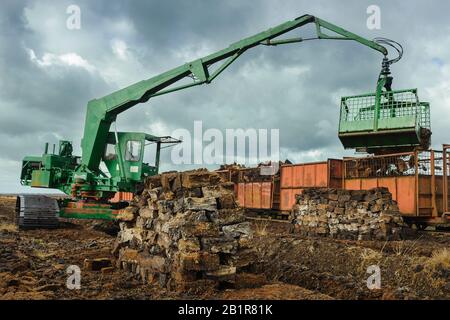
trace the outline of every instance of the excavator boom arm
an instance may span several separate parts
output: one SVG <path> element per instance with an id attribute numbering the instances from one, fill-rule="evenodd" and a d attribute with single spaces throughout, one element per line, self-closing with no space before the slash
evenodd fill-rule
<path id="1" fill-rule="evenodd" d="M 204 57 L 185 64 L 146 80 L 141 81 L 102 98 L 93 100 L 88 103 L 82 147 L 82 164 L 93 171 L 98 171 L 111 123 L 115 121 L 117 115 L 140 103 L 146 102 L 152 97 L 211 82 L 248 49 L 261 45 L 274 46 L 284 44 L 301 42 L 305 40 L 301 38 L 277 39 L 281 35 L 310 23 L 315 23 L 317 39 L 344 40 L 354 40 L 387 56 L 387 49 L 376 42 L 366 39 L 323 20 L 311 15 L 304 15 L 291 21 L 286 22 L 275 27 L 236 42 L 224 49 Z M 187 77 L 194 79 L 191 83 L 172 87 L 170 86 Z M 211 72 L 210 67 L 219 62 L 223 63 Z M 323 30 L 331 31 L 335 35 L 327 35 Z"/>

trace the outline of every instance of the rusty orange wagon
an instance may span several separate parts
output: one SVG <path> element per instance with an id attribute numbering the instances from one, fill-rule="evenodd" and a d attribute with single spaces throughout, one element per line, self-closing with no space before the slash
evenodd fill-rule
<path id="1" fill-rule="evenodd" d="M 397 202 L 400 210 L 406 222 L 414 223 L 421 228 L 429 224 L 448 223 L 450 218 L 449 213 L 449 180 L 450 166 L 448 152 L 450 146 L 444 145 L 442 150 L 417 151 L 385 155 L 356 158 L 346 158 L 343 162 L 343 188 L 353 190 L 359 190 L 377 187 L 387 187 L 394 198 Z"/>
<path id="2" fill-rule="evenodd" d="M 262 181 L 244 181 L 242 172 L 246 170 L 255 170 L 247 168 L 230 171 L 222 171 L 229 180 L 234 182 L 236 198 L 241 206 L 252 211 L 270 211 L 288 215 L 295 202 L 295 196 L 307 188 L 315 187 L 336 188 L 342 188 L 352 190 L 360 190 L 378 187 L 387 187 L 392 194 L 393 199 L 397 201 L 401 213 L 407 223 L 414 224 L 420 228 L 432 224 L 450 224 L 450 217 L 449 208 L 450 204 L 449 189 L 450 161 L 448 153 L 450 145 L 444 145 L 442 150 L 416 151 L 374 156 L 344 158 L 343 160 L 331 159 L 321 162 L 282 165 L 278 175 L 267 177 Z"/>

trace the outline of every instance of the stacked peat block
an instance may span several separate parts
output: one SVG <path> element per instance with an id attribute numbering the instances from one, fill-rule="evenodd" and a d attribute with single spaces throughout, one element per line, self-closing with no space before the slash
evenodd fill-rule
<path id="1" fill-rule="evenodd" d="M 371 240 L 395 240 L 400 238 L 402 229 L 404 225 L 397 203 L 393 199 L 387 188 L 377 188 L 369 190 L 344 190 L 325 188 L 311 188 L 303 190 L 302 194 L 297 196 L 292 212 L 296 231 L 306 235 L 318 235 L 344 239 Z"/>
<path id="2" fill-rule="evenodd" d="M 117 254 L 119 266 L 146 283 L 153 283 L 169 289 L 186 290 L 191 289 L 212 288 L 223 282 L 231 284 L 235 281 L 237 273 L 249 266 L 255 257 L 255 252 L 249 247 L 252 235 L 249 222 L 246 222 L 242 210 L 236 205 L 233 192 L 233 184 L 224 182 L 217 173 L 202 169 L 194 171 L 167 173 L 147 178 L 142 194 L 136 197 L 128 208 L 119 213 L 120 231 L 113 251 Z"/>

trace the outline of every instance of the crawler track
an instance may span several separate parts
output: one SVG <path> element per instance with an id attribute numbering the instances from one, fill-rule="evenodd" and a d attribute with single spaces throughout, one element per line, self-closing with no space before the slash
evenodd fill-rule
<path id="1" fill-rule="evenodd" d="M 18 195 L 16 203 L 16 223 L 20 229 L 52 228 L 57 228 L 58 226 L 59 207 L 56 200 L 46 196 L 38 195 Z"/>

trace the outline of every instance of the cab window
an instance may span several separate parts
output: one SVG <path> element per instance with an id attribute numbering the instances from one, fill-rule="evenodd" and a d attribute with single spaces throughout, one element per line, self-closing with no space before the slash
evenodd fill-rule
<path id="1" fill-rule="evenodd" d="M 128 141 L 126 145 L 126 149 L 125 156 L 126 161 L 131 161 L 135 162 L 140 160 L 141 146 L 141 141 Z"/>

